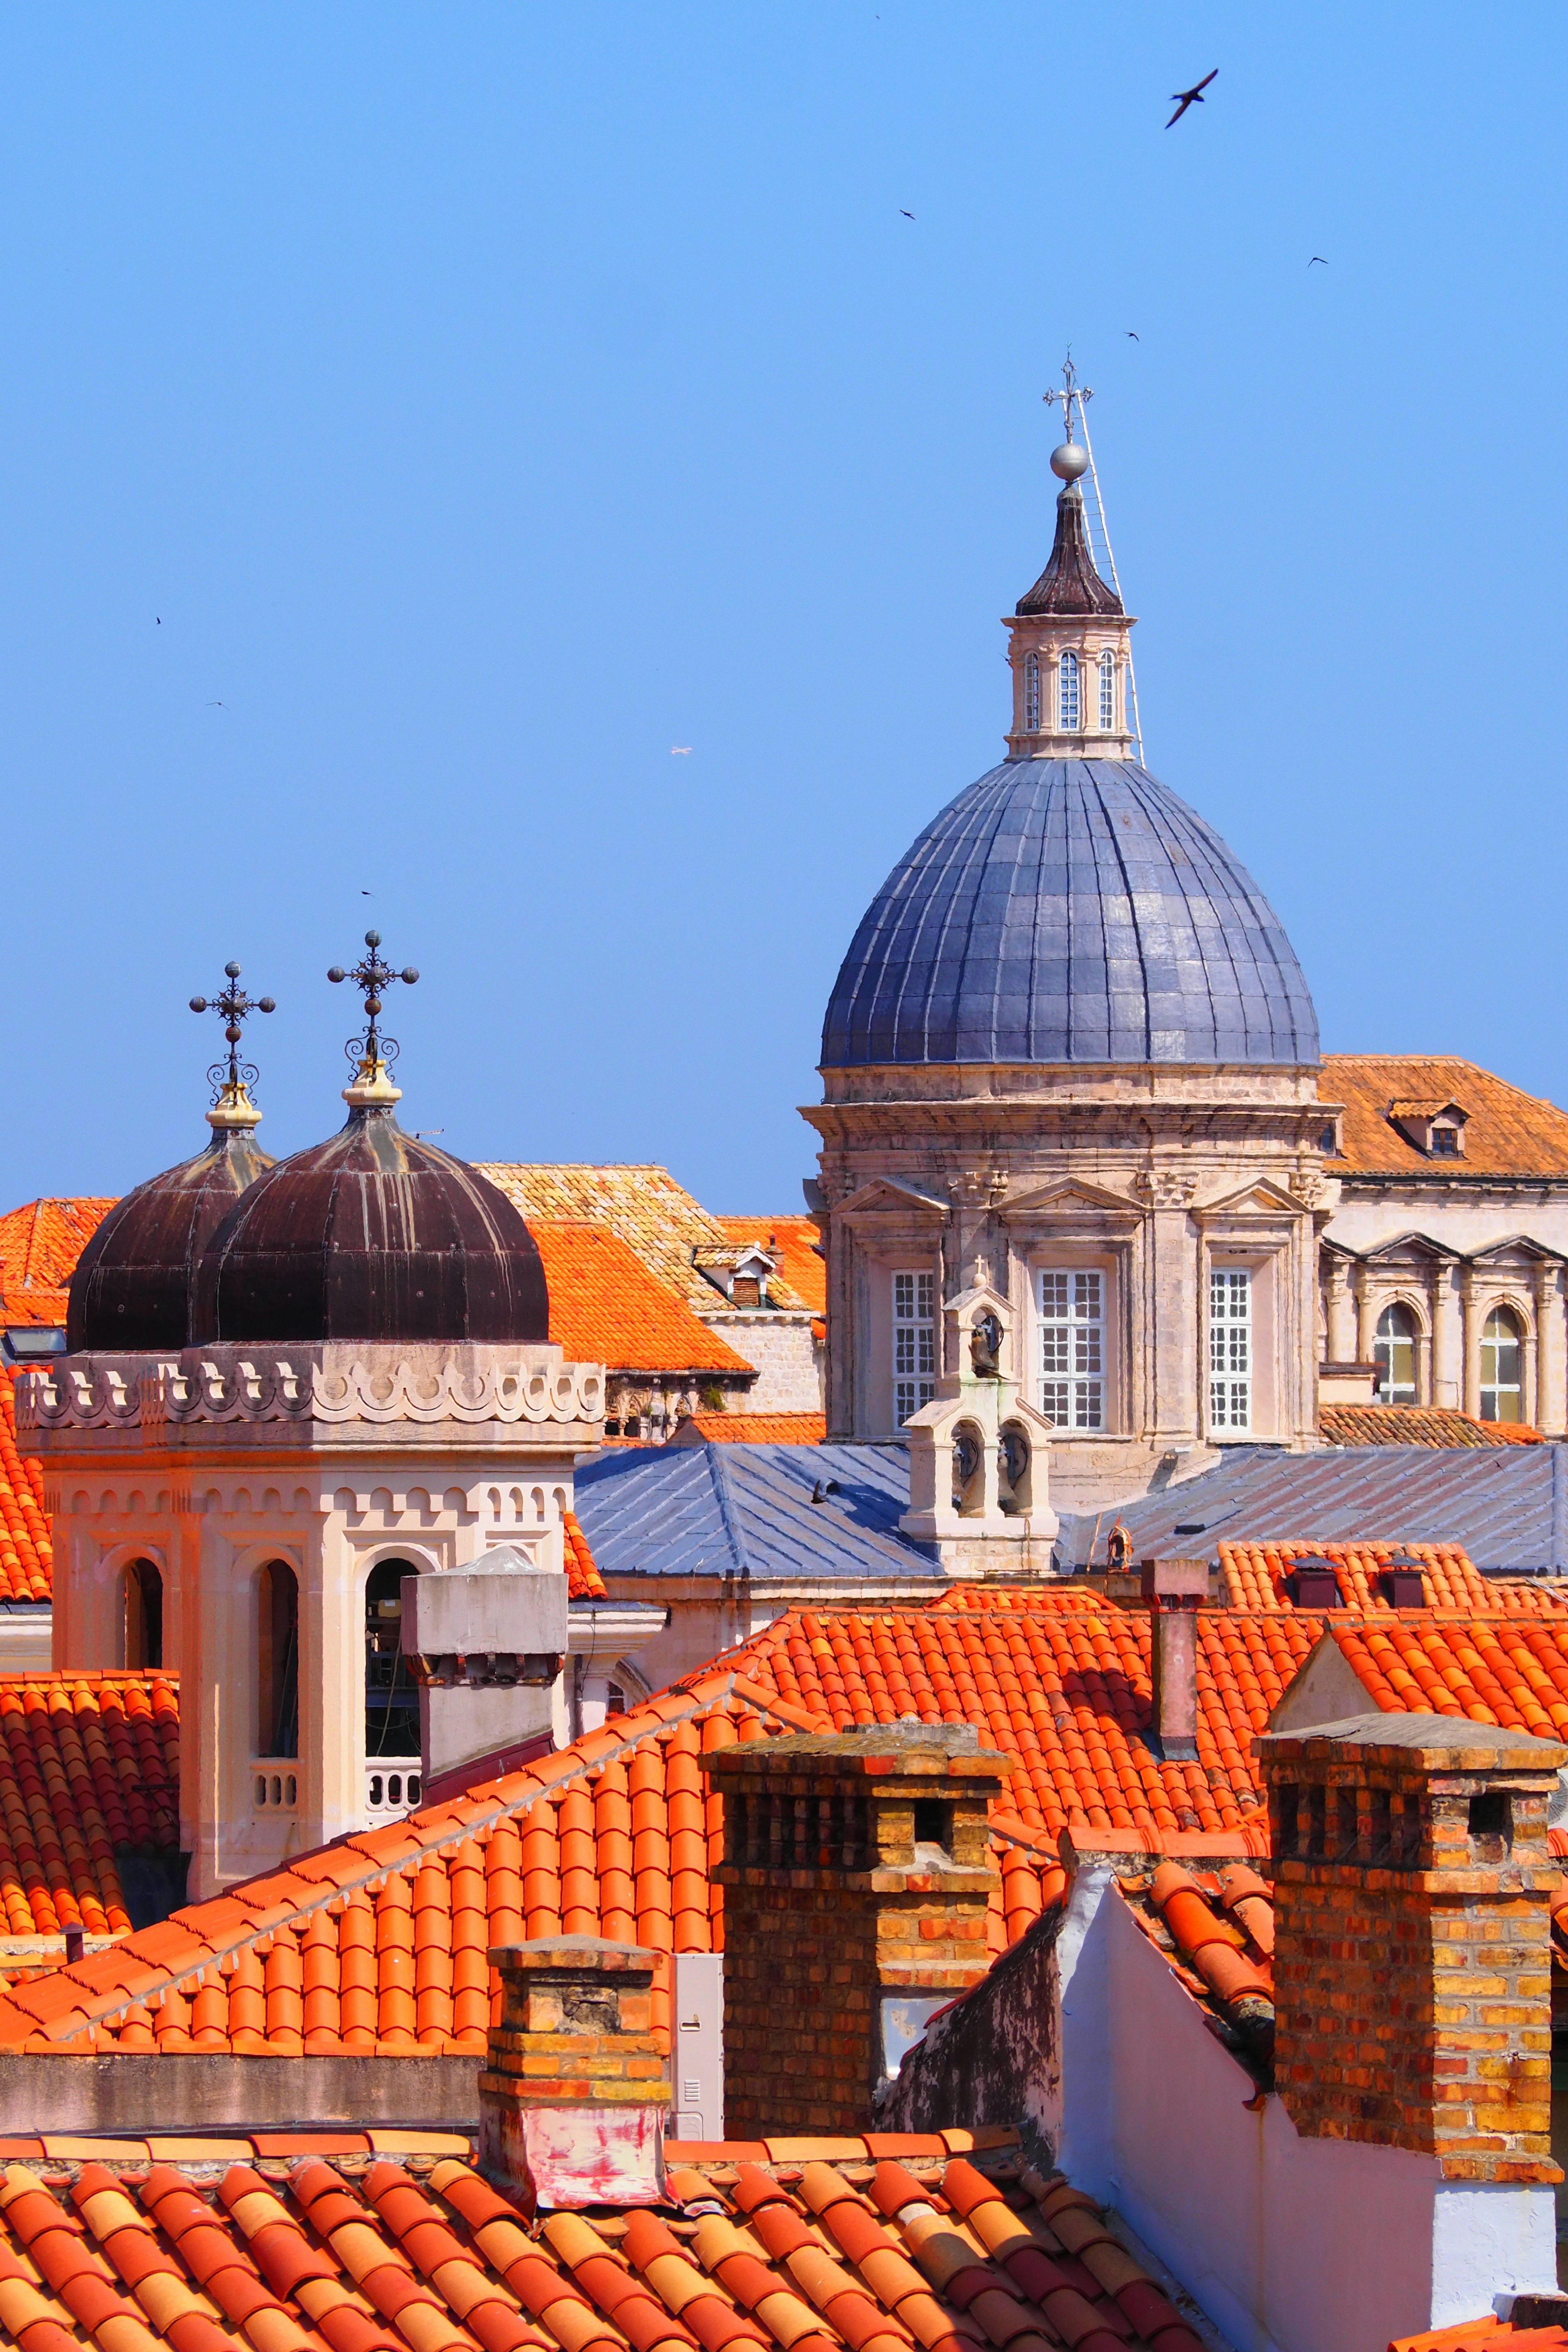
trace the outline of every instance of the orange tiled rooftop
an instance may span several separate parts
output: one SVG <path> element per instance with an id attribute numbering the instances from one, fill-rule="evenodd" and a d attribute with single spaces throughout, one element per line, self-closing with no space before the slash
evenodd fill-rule
<path id="1" fill-rule="evenodd" d="M 1439 1171 L 1450 1179 L 1468 1173 L 1520 1175 L 1568 1172 L 1568 1115 L 1551 1102 L 1531 1096 L 1463 1057 L 1330 1054 L 1322 1056 L 1319 1085 L 1322 1100 L 1344 1105 L 1341 1129 L 1341 1156 L 1330 1168 L 1354 1173 L 1403 1174 L 1430 1171 L 1431 1163 L 1388 1118 L 1389 1106 L 1397 1099 L 1455 1100 L 1468 1112 L 1462 1158 Z"/>
<path id="2" fill-rule="evenodd" d="M 1342 1446 L 1400 1445 L 1479 1447 L 1548 1442 L 1542 1432 L 1521 1423 L 1486 1423 L 1456 1409 L 1376 1402 L 1320 1405 L 1319 1432 L 1328 1443 Z"/>
<path id="3" fill-rule="evenodd" d="M 114 1202 L 112 1197 L 82 1196 L 37 1199 L 0 1216 L 0 1323 L 64 1323 L 66 1307 L 66 1289 L 82 1248 Z"/>
<path id="4" fill-rule="evenodd" d="M 47 1601 L 52 1597 L 52 1544 L 43 1507 L 41 1467 L 36 1458 L 20 1456 L 16 1443 L 14 1380 L 0 1374 L 0 1599 Z"/>

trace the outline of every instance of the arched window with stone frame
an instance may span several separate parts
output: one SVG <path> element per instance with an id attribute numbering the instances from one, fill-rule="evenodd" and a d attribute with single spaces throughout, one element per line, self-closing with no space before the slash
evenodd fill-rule
<path id="1" fill-rule="evenodd" d="M 153 1561 L 145 1558 L 132 1560 L 123 1570 L 123 1656 L 126 1668 L 134 1672 L 160 1668 L 163 1663 L 163 1582 L 161 1570 Z"/>
<path id="2" fill-rule="evenodd" d="M 1112 732 L 1116 730 L 1117 667 L 1115 654 L 1107 648 L 1099 656 L 1099 725 L 1100 732 Z"/>
<path id="3" fill-rule="evenodd" d="M 1061 651 L 1058 660 L 1058 725 L 1061 731 L 1075 732 L 1081 729 L 1081 685 L 1079 656 L 1071 649 Z"/>
<path id="4" fill-rule="evenodd" d="M 1041 721 L 1041 701 L 1039 659 L 1037 653 L 1032 650 L 1026 654 L 1023 667 L 1023 709 L 1025 731 L 1038 732 Z"/>
<path id="5" fill-rule="evenodd" d="M 1417 1362 L 1419 1332 L 1415 1316 L 1407 1305 L 1396 1301 L 1384 1307 L 1376 1323 L 1373 1356 L 1381 1374 L 1378 1389 L 1379 1402 L 1411 1405 L 1418 1402 Z"/>
<path id="6" fill-rule="evenodd" d="M 1523 1419 L 1523 1331 L 1519 1317 L 1508 1307 L 1497 1306 L 1488 1315 L 1482 1327 L 1479 1373 L 1480 1420 L 1489 1423 L 1521 1423 Z"/>

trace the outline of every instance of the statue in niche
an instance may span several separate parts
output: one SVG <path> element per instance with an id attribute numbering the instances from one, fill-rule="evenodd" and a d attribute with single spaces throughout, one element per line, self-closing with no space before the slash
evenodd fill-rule
<path id="1" fill-rule="evenodd" d="M 994 1314 L 988 1312 L 978 1318 L 972 1328 L 970 1341 L 972 1366 L 975 1376 L 983 1378 L 994 1377 L 999 1374 L 1002 1335 L 1000 1324 Z"/>

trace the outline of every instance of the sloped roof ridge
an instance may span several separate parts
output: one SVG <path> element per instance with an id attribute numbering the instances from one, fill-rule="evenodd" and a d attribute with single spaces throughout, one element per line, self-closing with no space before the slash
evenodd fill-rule
<path id="1" fill-rule="evenodd" d="M 789 1730 L 808 1732 L 823 1728 L 822 1720 L 720 1663 L 651 1697 L 609 1725 L 595 1729 L 552 1756 L 479 1786 L 513 1792 L 487 1805 L 467 1791 L 379 1829 L 350 1832 L 300 1857 L 287 1868 L 236 1884 L 216 1896 L 182 1906 L 166 1919 L 50 1976 L 23 1981 L 0 1995 L 0 2047 L 21 2039 L 4 2032 L 5 2011 L 20 2011 L 32 2032 L 47 2031 L 47 2017 L 60 2003 L 46 1989 L 67 1979 L 71 1989 L 70 2011 L 85 2017 L 89 2027 L 110 2023 L 155 1987 L 178 1990 L 222 1958 L 242 1950 L 361 1890 L 374 1891 L 392 1875 L 527 1811 L 574 1779 L 627 1756 L 649 1738 L 733 1698 Z M 292 1882 L 289 1897 L 258 1904 L 255 1918 L 210 1940 L 192 1924 L 212 1909 L 228 1913 Z M 325 1853 L 363 1855 L 365 1867 L 355 1875 L 324 1874 L 297 1891 L 304 1868 Z M 89 1979 L 112 1972 L 116 1981 L 97 2002 L 90 1998 Z M 184 1931 L 189 1947 L 181 1953 L 170 1931 Z M 429 1833 L 409 1835 L 412 1825 L 428 1818 Z M 44 2013 L 35 2017 L 32 2001 L 38 2000 Z"/>

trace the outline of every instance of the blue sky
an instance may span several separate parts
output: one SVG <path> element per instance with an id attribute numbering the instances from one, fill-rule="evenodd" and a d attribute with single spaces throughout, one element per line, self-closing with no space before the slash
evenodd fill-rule
<path id="1" fill-rule="evenodd" d="M 372 920 L 424 977 L 395 1007 L 408 1123 L 469 1156 L 662 1160 L 717 1210 L 797 1208 L 821 1009 L 860 909 L 929 814 L 999 756 L 1007 700 L 998 619 L 1035 577 L 1050 541 L 1048 384 L 1068 340 L 1097 397 L 1089 415 L 1136 639 L 1149 764 L 1225 834 L 1281 912 L 1333 1047 L 1456 1051 L 1568 1101 L 1563 980 L 1563 269 L 1567 15 L 1549 5 L 1286 8 L 794 5 L 121 5 L 0 13 L 0 416 L 5 961 L 0 1207 L 37 1193 L 116 1191 L 198 1148 L 217 1024 L 184 1009 L 234 955 L 279 1010 L 258 1030 L 268 1146 L 291 1150 L 336 1127 L 350 1006 L 323 979 Z M 1167 92 L 1219 66 L 1206 105 L 1166 133 Z"/>

